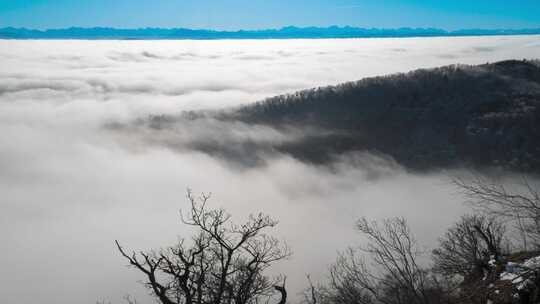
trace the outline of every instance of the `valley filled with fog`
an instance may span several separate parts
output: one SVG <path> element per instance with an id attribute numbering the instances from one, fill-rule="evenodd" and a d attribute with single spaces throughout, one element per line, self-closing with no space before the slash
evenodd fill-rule
<path id="1" fill-rule="evenodd" d="M 294 253 L 290 260 L 279 263 L 273 272 L 287 274 L 292 300 L 306 286 L 305 275 L 309 272 L 316 280 L 321 279 L 338 252 L 360 241 L 354 229 L 355 221 L 362 216 L 372 219 L 399 216 L 407 218 L 421 243 L 428 249 L 456 218 L 471 209 L 450 182 L 450 177 L 464 173 L 457 168 L 442 172 L 413 174 L 388 158 L 362 153 L 344 156 L 331 168 L 309 164 L 285 155 L 271 156 L 260 166 L 243 167 L 189 146 L 194 139 L 207 139 L 234 150 L 239 138 L 251 138 L 264 141 L 285 141 L 297 134 L 280 132 L 268 127 L 254 127 L 238 122 L 213 122 L 180 126 L 159 133 L 160 139 L 143 127 L 123 133 L 115 127 L 157 115 L 179 115 L 185 111 L 228 108 L 255 102 L 276 95 L 370 77 L 452 64 L 478 64 L 508 59 L 535 59 L 540 53 L 540 36 L 371 39 L 168 41 L 76 41 L 56 40 L 0 41 L 0 215 L 0 244 L 3 262 L 0 284 L 0 302 L 79 303 L 92 303 L 103 300 L 119 303 L 126 294 L 134 296 L 141 303 L 150 302 L 147 290 L 137 283 L 140 274 L 127 268 L 113 243 L 116 238 L 129 249 L 151 249 L 173 244 L 179 235 L 189 237 L 189 233 L 179 220 L 179 209 L 187 208 L 186 189 L 213 194 L 209 205 L 226 208 L 238 221 L 251 213 L 264 212 L 278 220 L 277 235 L 288 243 Z M 153 141 L 173 143 L 167 146 Z"/>

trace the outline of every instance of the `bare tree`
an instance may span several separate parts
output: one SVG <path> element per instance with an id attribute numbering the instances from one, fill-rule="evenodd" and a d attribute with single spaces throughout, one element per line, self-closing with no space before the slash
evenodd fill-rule
<path id="1" fill-rule="evenodd" d="M 377 279 L 373 275 L 371 269 L 368 268 L 363 255 L 353 248 L 349 248 L 346 252 L 340 253 L 335 263 L 331 265 L 329 273 L 330 279 L 329 287 L 332 292 L 330 295 L 334 303 L 346 304 L 347 303 L 366 304 L 375 303 L 376 298 L 379 296 Z"/>
<path id="2" fill-rule="evenodd" d="M 527 249 L 528 239 L 532 240 L 537 247 L 540 245 L 540 191 L 538 185 L 533 185 L 527 178 L 522 177 L 520 182 L 516 183 L 513 188 L 508 186 L 501 182 L 496 181 L 476 175 L 471 178 L 458 178 L 454 179 L 454 183 L 468 198 L 470 203 L 489 214 L 511 220 L 515 222 L 518 229 L 522 232 L 523 244 L 525 250 Z"/>
<path id="3" fill-rule="evenodd" d="M 396 218 L 384 220 L 381 226 L 375 222 L 368 222 L 364 217 L 358 222 L 357 227 L 368 239 L 368 244 L 364 249 L 371 257 L 376 266 L 380 269 L 384 276 L 378 278 L 379 285 L 382 285 L 383 289 L 394 290 L 399 297 L 396 302 L 401 303 L 405 300 L 410 303 L 428 303 L 426 295 L 427 280 L 426 271 L 420 267 L 418 261 L 421 251 L 416 242 L 405 219 L 401 218 Z"/>
<path id="4" fill-rule="evenodd" d="M 358 250 L 350 249 L 339 256 L 335 264 L 331 266 L 329 283 L 323 291 L 330 303 L 351 304 L 370 304 L 374 303 L 391 304 L 409 303 L 414 304 L 441 303 L 442 293 L 434 290 L 438 288 L 436 280 L 430 274 L 428 270 L 420 266 L 419 260 L 422 253 L 414 238 L 406 221 L 402 218 L 394 218 L 385 220 L 381 223 L 371 222 L 362 217 L 357 224 L 357 228 L 367 239 L 367 245 Z M 369 259 L 372 263 L 365 262 Z"/>
<path id="5" fill-rule="evenodd" d="M 503 250 L 503 244 L 505 229 L 504 225 L 495 218 L 482 215 L 463 215 L 459 221 L 446 232 L 444 236 L 439 239 L 439 247 L 433 251 L 433 256 L 435 268 L 438 272 L 448 276 L 475 277 L 484 275 L 486 270 L 490 267 L 489 262 L 500 260 Z"/>
<path id="6" fill-rule="evenodd" d="M 504 263 L 502 259 L 504 254 L 503 245 L 505 226 L 493 216 L 477 215 L 465 215 L 439 239 L 439 248 L 433 250 L 434 271 L 450 279 L 447 284 L 453 285 L 458 292 L 460 300 L 464 303 L 485 303 L 489 293 L 488 286 L 498 279 L 499 271 Z"/>
<path id="7" fill-rule="evenodd" d="M 309 274 L 307 274 L 306 277 L 309 285 L 308 289 L 304 290 L 303 294 L 304 296 L 304 302 L 310 304 L 316 304 L 321 301 L 317 299 L 321 297 L 318 294 L 318 290 L 313 283 Z"/>
<path id="8" fill-rule="evenodd" d="M 230 222 L 231 216 L 222 209 L 208 209 L 207 204 L 210 195 L 203 195 L 196 199 L 189 190 L 187 196 L 190 203 L 190 210 L 185 216 L 181 214 L 182 222 L 195 228 L 196 233 L 188 243 L 184 238 L 176 245 L 157 251 L 129 253 L 116 241 L 118 249 L 124 258 L 128 260 L 130 265 L 142 272 L 146 277 L 146 285 L 161 303 L 166 304 L 254 304 L 269 298 L 277 289 L 281 296 L 280 304 L 285 304 L 286 298 L 285 282 L 278 284 L 278 278 L 273 279 L 263 273 L 274 263 L 290 256 L 288 247 L 275 238 L 263 232 L 278 223 L 266 215 L 260 214 L 251 217 L 242 225 L 236 225 Z"/>
<path id="9" fill-rule="evenodd" d="M 460 188 L 474 206 L 492 216 L 506 221 L 515 223 L 517 228 L 521 235 L 523 243 L 523 251 L 516 254 L 514 258 L 521 255 L 525 257 L 538 255 L 538 251 L 531 251 L 529 247 L 530 242 L 538 250 L 540 246 L 540 196 L 539 185 L 531 183 L 527 178 L 523 177 L 518 182 L 511 185 L 498 181 L 479 176 L 474 176 L 470 178 L 463 178 L 455 179 L 454 183 Z M 512 297 L 518 296 L 520 303 L 536 303 L 540 297 L 540 268 L 536 262 L 519 270 L 512 274 L 518 278 L 511 281 Z M 484 285 L 496 280 L 502 269 L 502 262 L 495 265 L 484 279 L 476 281 L 476 284 L 468 284 L 465 280 L 463 285 L 470 290 L 469 294 L 475 294 L 475 298 L 480 299 L 476 303 L 482 303 L 486 298 L 487 291 Z M 487 238 L 479 234 L 484 240 Z"/>

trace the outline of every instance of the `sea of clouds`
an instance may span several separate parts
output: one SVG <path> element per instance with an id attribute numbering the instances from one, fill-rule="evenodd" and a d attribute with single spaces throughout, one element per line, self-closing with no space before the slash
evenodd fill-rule
<path id="1" fill-rule="evenodd" d="M 142 303 L 150 303 L 147 292 L 137 281 L 143 279 L 136 271 L 125 267 L 126 263 L 115 250 L 114 240 L 119 239 L 126 248 L 140 249 L 158 248 L 175 242 L 187 230 L 180 224 L 178 209 L 187 207 L 185 192 L 188 187 L 197 192 L 212 192 L 211 207 L 226 207 L 239 221 L 250 213 L 262 211 L 280 220 L 276 233 L 290 245 L 294 253 L 291 259 L 278 265 L 275 272 L 287 274 L 292 300 L 306 284 L 305 273 L 321 279 L 337 252 L 360 241 L 353 224 L 360 215 L 375 219 L 393 216 L 406 216 L 420 241 L 429 249 L 444 230 L 461 214 L 469 210 L 448 180 L 449 173 L 413 175 L 378 157 L 362 155 L 344 157 L 332 170 L 311 166 L 285 156 L 269 159 L 264 166 L 238 168 L 223 160 L 190 148 L 188 143 L 196 139 L 219 141 L 234 148 L 235 138 L 247 137 L 265 141 L 286 140 L 295 134 L 284 134 L 268 128 L 254 128 L 238 123 L 207 123 L 161 132 L 158 142 L 172 142 L 176 146 L 153 144 L 151 132 L 141 140 L 146 131 L 143 127 L 127 132 L 117 132 L 110 125 L 125 124 L 154 115 L 177 115 L 186 110 L 220 109 L 256 101 L 279 94 L 373 76 L 456 63 L 476 64 L 507 59 L 536 58 L 540 52 L 540 36 L 501 37 L 374 39 L 199 41 L 0 41 L 0 244 L 3 274 L 0 278 L 0 303 L 95 303 L 96 299 L 120 303 L 123 295 L 132 294 Z M 370 175 L 372 166 L 381 174 Z"/>

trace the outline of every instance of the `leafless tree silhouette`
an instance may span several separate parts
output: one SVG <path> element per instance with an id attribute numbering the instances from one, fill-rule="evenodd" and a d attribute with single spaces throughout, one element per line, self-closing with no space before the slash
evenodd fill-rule
<path id="1" fill-rule="evenodd" d="M 322 303 L 355 304 L 370 304 L 374 303 L 391 304 L 411 303 L 413 304 L 450 303 L 434 276 L 431 276 L 428 270 L 420 266 L 419 260 L 422 253 L 414 238 L 406 221 L 402 218 L 385 219 L 382 223 L 371 222 L 362 217 L 357 224 L 357 228 L 367 239 L 367 245 L 359 249 L 352 249 L 340 254 L 337 260 L 330 268 L 329 283 L 325 286 L 319 289 L 320 299 Z"/>
<path id="2" fill-rule="evenodd" d="M 231 215 L 222 209 L 208 209 L 207 204 L 210 195 L 202 195 L 197 198 L 189 190 L 187 196 L 190 206 L 189 213 L 180 215 L 184 224 L 195 227 L 196 233 L 189 242 L 183 239 L 177 244 L 157 251 L 129 253 L 116 241 L 118 249 L 124 258 L 128 260 L 131 266 L 142 272 L 146 277 L 146 285 L 162 304 L 250 304 L 267 303 L 276 290 L 282 295 L 279 304 L 285 304 L 287 295 L 284 281 L 280 284 L 281 278 L 271 278 L 263 273 L 274 263 L 290 256 L 290 249 L 277 239 L 265 233 L 266 230 L 275 226 L 278 222 L 263 214 L 252 215 L 245 223 L 238 225 L 231 223 Z"/>
<path id="3" fill-rule="evenodd" d="M 478 215 L 464 215 L 458 222 L 451 227 L 439 241 L 439 247 L 433 251 L 434 271 L 449 279 L 446 284 L 453 285 L 462 303 L 486 303 L 490 291 L 488 286 L 498 280 L 500 271 L 504 264 L 503 255 L 508 253 L 504 251 L 505 227 L 495 216 Z"/>
<path id="4" fill-rule="evenodd" d="M 520 182 L 516 183 L 513 188 L 508 186 L 503 183 L 477 175 L 470 178 L 455 178 L 454 183 L 468 198 L 470 202 L 474 206 L 491 215 L 514 221 L 518 229 L 522 232 L 523 246 L 526 251 L 530 240 L 537 250 L 540 245 L 540 190 L 538 184 L 532 184 L 526 177 L 522 177 Z"/>

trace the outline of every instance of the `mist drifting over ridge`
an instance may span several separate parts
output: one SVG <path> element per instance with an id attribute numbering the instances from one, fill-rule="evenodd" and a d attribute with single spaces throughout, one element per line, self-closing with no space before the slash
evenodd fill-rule
<path id="1" fill-rule="evenodd" d="M 178 220 L 177 209 L 186 207 L 183 195 L 186 187 L 198 191 L 212 191 L 214 206 L 223 206 L 240 218 L 251 212 L 263 211 L 280 220 L 279 233 L 293 247 L 294 257 L 276 271 L 288 272 L 292 295 L 304 286 L 305 272 L 320 276 L 335 256 L 335 251 L 355 242 L 354 222 L 360 215 L 377 218 L 399 214 L 409 219 L 421 240 L 430 245 L 453 220 L 467 209 L 446 181 L 446 174 L 432 173 L 425 175 L 412 174 L 378 159 L 368 162 L 384 172 L 374 178 L 360 166 L 352 166 L 354 159 L 343 159 L 336 171 L 325 170 L 285 156 L 269 159 L 266 166 L 245 171 L 228 165 L 218 158 L 180 144 L 180 152 L 139 140 L 139 134 L 112 132 L 106 127 L 162 114 L 179 115 L 186 110 L 219 109 L 246 104 L 284 93 L 374 76 L 458 63 L 479 64 L 507 59 L 535 58 L 540 50 L 540 41 L 537 36 L 515 37 L 401 39 L 285 41 L 246 41 L 239 44 L 226 41 L 43 41 L 0 41 L 0 60 L 4 68 L 0 73 L 0 124 L 4 130 L 0 136 L 0 173 L 2 245 L 7 272 L 13 276 L 1 278 L 0 293 L 2 302 L 29 302 L 38 297 L 44 303 L 74 303 L 81 299 L 118 301 L 128 292 L 144 302 L 146 291 L 135 282 L 140 278 L 127 269 L 115 250 L 113 239 L 121 239 L 132 248 L 155 248 L 176 241 L 176 235 L 185 233 Z M 270 128 L 248 128 L 244 124 L 213 124 L 169 131 L 186 139 L 212 136 L 226 144 L 232 140 L 213 131 L 218 130 L 235 138 L 256 138 L 271 142 L 292 140 L 297 134 L 289 131 L 285 137 Z M 81 255 L 85 260 L 85 269 L 78 268 Z M 151 224 L 142 230 L 141 220 Z M 26 281 L 24 288 L 14 283 Z"/>
<path id="2" fill-rule="evenodd" d="M 147 137 L 147 141 L 174 149 L 188 147 L 246 167 L 264 165 L 266 159 L 281 153 L 313 165 L 331 165 L 347 155 L 362 153 L 379 157 L 379 163 L 385 162 L 390 166 L 400 165 L 414 172 L 425 172 L 456 168 L 499 169 L 540 174 L 540 160 L 538 156 L 540 131 L 540 61 L 508 60 L 494 63 L 474 66 L 456 65 L 364 79 L 332 86 L 315 88 L 269 98 L 260 102 L 218 112 L 187 112 L 179 116 L 160 115 L 138 120 L 130 125 L 111 125 L 112 129 L 127 131 Z M 194 128 L 207 131 L 203 136 L 185 136 Z M 364 167 L 376 159 L 372 158 L 367 162 L 358 162 Z"/>

